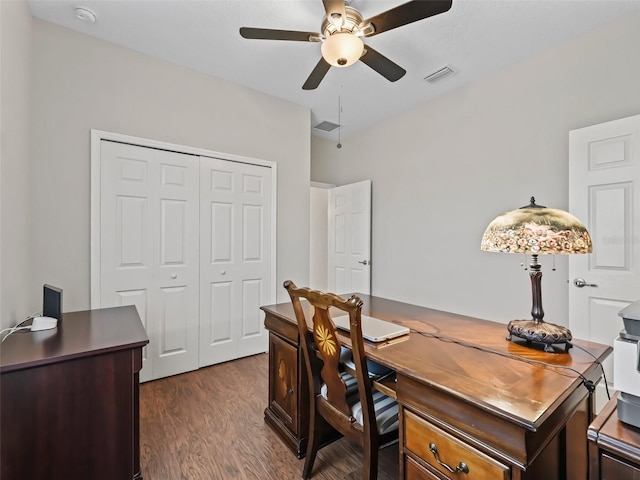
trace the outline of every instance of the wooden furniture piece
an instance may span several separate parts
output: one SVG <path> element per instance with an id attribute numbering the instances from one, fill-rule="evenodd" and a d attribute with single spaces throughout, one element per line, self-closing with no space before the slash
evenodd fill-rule
<path id="1" fill-rule="evenodd" d="M 589 351 L 573 348 L 567 353 L 549 353 L 506 340 L 506 325 L 498 323 L 435 310 L 372 296 L 358 294 L 364 302 L 362 314 L 402 324 L 412 329 L 411 335 L 380 344 L 364 343 L 367 357 L 397 371 L 396 393 L 400 408 L 400 470 L 402 479 L 431 479 L 454 478 L 530 480 L 586 479 L 588 472 L 586 429 L 593 418 L 594 398 L 582 379 L 595 383 L 599 382 L 601 370 L 591 354 L 600 362 L 613 351 L 609 346 L 577 340 L 573 343 Z M 263 307 L 266 328 L 270 331 L 270 373 L 269 404 L 265 411 L 265 419 L 299 457 L 303 454 L 308 435 L 308 416 L 309 400 L 306 391 L 306 376 L 291 302 Z M 341 343 L 350 347 L 349 337 L 341 336 Z"/>
<path id="2" fill-rule="evenodd" d="M 142 347 L 149 342 L 135 307 L 127 306 L 104 309 L 64 313 L 56 329 L 33 332 L 21 331 L 10 335 L 2 344 L 0 355 L 1 396 L 0 400 L 1 444 L 1 479 L 6 480 L 30 479 L 67 480 L 71 479 L 114 480 L 142 479 L 139 454 L 139 411 L 138 380 L 142 362 Z"/>
<path id="3" fill-rule="evenodd" d="M 617 410 L 617 393 L 608 402 L 588 428 L 589 450 L 589 480 L 640 480 L 640 429 L 624 423 L 618 419 Z"/>
<path id="4" fill-rule="evenodd" d="M 346 300 L 333 294 L 314 291 L 307 288 L 298 288 L 289 280 L 283 284 L 290 296 L 297 321 L 301 344 L 309 381 L 310 413 L 310 437 L 302 475 L 305 480 L 310 478 L 317 453 L 321 445 L 323 428 L 327 424 L 363 448 L 363 480 L 376 480 L 378 471 L 378 447 L 398 439 L 398 404 L 393 398 L 372 389 L 372 382 L 368 370 L 361 325 L 362 300 L 355 296 Z M 346 370 L 341 361 L 341 345 L 329 312 L 332 307 L 337 314 L 347 314 L 349 318 L 352 359 L 353 368 Z M 306 315 L 301 303 L 302 298 L 313 307 L 313 311 Z"/>

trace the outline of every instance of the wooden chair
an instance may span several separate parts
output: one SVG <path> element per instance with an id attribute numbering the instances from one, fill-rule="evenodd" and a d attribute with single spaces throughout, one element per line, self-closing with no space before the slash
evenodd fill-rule
<path id="1" fill-rule="evenodd" d="M 349 439 L 358 443 L 364 449 L 363 470 L 363 480 L 377 480 L 378 448 L 398 439 L 398 405 L 394 399 L 372 388 L 372 381 L 369 375 L 361 326 L 361 313 L 363 302 L 356 295 L 346 300 L 334 294 L 311 290 L 307 288 L 297 288 L 293 282 L 287 280 L 284 285 L 290 295 L 297 321 L 309 380 L 310 398 L 310 415 L 309 438 L 302 478 L 309 479 L 327 424 Z M 330 312 L 331 307 L 349 315 L 354 370 L 346 371 L 341 361 L 341 347 Z M 313 308 L 311 321 L 307 317 L 300 298 L 306 299 Z"/>

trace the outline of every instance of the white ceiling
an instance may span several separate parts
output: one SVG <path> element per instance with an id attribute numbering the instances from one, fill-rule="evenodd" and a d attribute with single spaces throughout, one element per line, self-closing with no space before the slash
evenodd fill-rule
<path id="1" fill-rule="evenodd" d="M 316 90 L 304 91 L 300 88 L 320 58 L 320 44 L 315 43 L 242 39 L 237 30 L 243 26 L 319 32 L 324 10 L 321 0 L 29 0 L 31 11 L 35 17 L 162 59 L 206 73 L 311 108 L 313 126 L 323 121 L 338 123 L 338 104 L 343 105 L 340 117 L 342 138 L 359 131 L 544 50 L 639 8 L 640 0 L 453 0 L 451 11 L 368 38 L 365 42 L 407 70 L 407 74 L 393 84 L 361 62 L 347 68 L 332 68 Z M 349 3 L 367 18 L 401 4 L 407 0 L 354 0 Z M 423 77 L 446 65 L 451 65 L 458 73 L 436 84 L 428 84 Z M 85 6 L 96 13 L 96 24 L 82 23 L 74 14 L 75 6 Z M 329 134 L 312 129 L 312 134 L 337 140 L 337 130 Z"/>

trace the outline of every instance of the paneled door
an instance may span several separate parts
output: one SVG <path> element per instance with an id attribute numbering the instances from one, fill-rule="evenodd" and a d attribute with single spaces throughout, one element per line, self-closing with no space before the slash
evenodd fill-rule
<path id="1" fill-rule="evenodd" d="M 199 207 L 198 184 L 199 172 L 197 156 L 103 140 L 100 144 L 100 297 L 100 306 L 136 305 L 151 342 L 143 351 L 143 368 L 140 375 L 142 381 L 173 375 L 198 368 L 198 284 L 199 278 L 198 227 Z"/>
<path id="2" fill-rule="evenodd" d="M 574 337 L 611 345 L 623 327 L 622 320 L 617 313 L 632 301 L 640 299 L 640 181 L 640 115 L 570 131 L 569 211 L 585 223 L 593 239 L 593 253 L 589 255 L 573 255 L 569 257 L 569 325 Z M 609 383 L 613 381 L 613 355 L 604 363 Z M 597 403 L 603 404 L 600 395 Z"/>
<path id="3" fill-rule="evenodd" d="M 263 318 L 260 306 L 269 303 L 271 288 L 272 169 L 267 167 L 201 156 L 200 165 L 200 256 L 201 260 L 200 283 L 200 367 L 266 351 L 268 347 L 268 336 L 263 324 Z"/>
<path id="4" fill-rule="evenodd" d="M 357 292 L 370 295 L 371 287 L 371 180 L 331 188 L 329 192 L 328 219 L 328 291 L 339 294 Z"/>

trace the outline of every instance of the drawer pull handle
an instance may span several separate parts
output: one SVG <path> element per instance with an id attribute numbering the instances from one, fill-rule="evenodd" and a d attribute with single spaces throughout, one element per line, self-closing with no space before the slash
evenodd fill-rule
<path id="1" fill-rule="evenodd" d="M 462 473 L 469 474 L 469 468 L 467 464 L 463 462 L 459 462 L 455 469 L 454 469 L 439 459 L 438 451 L 437 447 L 434 443 L 430 443 L 429 446 L 430 451 L 432 452 L 437 463 L 451 473 L 464 472 Z"/>

